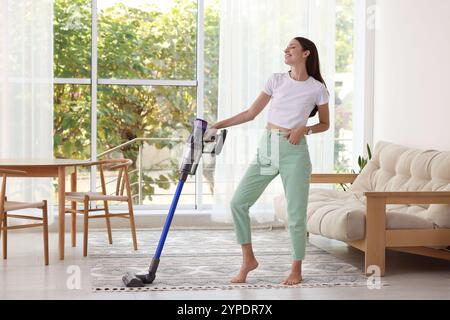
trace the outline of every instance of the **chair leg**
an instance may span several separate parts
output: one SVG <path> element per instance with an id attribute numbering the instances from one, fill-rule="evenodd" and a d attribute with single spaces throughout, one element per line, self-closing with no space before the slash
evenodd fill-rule
<path id="1" fill-rule="evenodd" d="M 88 236 L 88 228 L 89 208 L 89 200 L 88 196 L 85 196 L 84 201 L 84 222 L 83 241 L 83 256 L 87 256 Z"/>
<path id="2" fill-rule="evenodd" d="M 138 250 L 137 246 L 137 242 L 135 226 L 134 215 L 132 203 L 130 197 L 128 200 L 129 215 L 131 232 L 132 234 L 133 246 L 134 250 Z"/>
<path id="3" fill-rule="evenodd" d="M 105 216 L 107 227 L 108 236 L 109 244 L 112 244 L 112 232 L 110 220 L 109 213 L 109 209 L 107 201 L 104 201 L 104 207 L 106 218 Z"/>
<path id="4" fill-rule="evenodd" d="M 7 237 L 8 233 L 7 228 L 7 212 L 5 212 L 3 216 L 3 222 L 2 220 L 3 230 L 3 240 L 2 238 L 3 244 L 3 259 L 7 259 Z"/>
<path id="5" fill-rule="evenodd" d="M 77 202 L 72 200 L 71 205 L 71 209 L 73 210 L 71 214 L 71 220 L 72 218 L 71 225 L 71 241 L 72 247 L 76 247 L 76 242 L 77 234 L 76 236 L 77 224 L 77 220 L 76 222 L 77 216 Z M 77 168 L 75 168 L 74 172 L 70 175 L 71 177 L 71 190 L 72 192 L 76 192 L 77 188 Z"/>
<path id="6" fill-rule="evenodd" d="M 72 247 L 76 247 L 76 239 L 77 221 L 76 223 L 77 214 L 76 212 L 72 212 L 71 215 L 71 237 Z M 70 207 L 74 210 L 78 209 L 77 208 L 76 202 L 73 202 L 72 203 L 72 207 Z M 75 205 L 73 204 L 75 203 Z"/>
<path id="7" fill-rule="evenodd" d="M 0 212 L 0 240 L 1 238 L 2 233 L 3 221 L 3 214 L 4 213 Z"/>
<path id="8" fill-rule="evenodd" d="M 47 205 L 47 201 L 44 201 L 43 214 L 43 230 L 44 250 L 44 257 L 45 265 L 48 265 L 49 263 L 49 257 L 48 238 L 48 216 Z"/>
<path id="9" fill-rule="evenodd" d="M 8 214 L 6 213 L 8 212 L 0 212 L 0 238 L 1 240 L 2 231 L 3 223 L 3 219 L 4 215 Z M 4 200 L 4 202 L 7 202 L 7 198 L 5 195 Z"/>

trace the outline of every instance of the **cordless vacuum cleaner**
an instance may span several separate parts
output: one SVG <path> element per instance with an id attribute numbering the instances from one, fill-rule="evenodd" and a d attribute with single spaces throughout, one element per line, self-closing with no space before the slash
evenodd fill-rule
<path id="1" fill-rule="evenodd" d="M 211 137 L 210 141 L 204 141 L 204 137 L 207 127 L 207 121 L 197 118 L 194 123 L 193 131 L 186 140 L 182 161 L 179 169 L 180 173 L 180 177 L 178 183 L 175 194 L 170 207 L 155 254 L 150 264 L 148 274 L 139 275 L 128 271 L 122 278 L 122 280 L 126 287 L 143 287 L 147 284 L 151 284 L 154 280 L 156 276 L 156 272 L 159 264 L 162 251 L 181 192 L 188 175 L 195 175 L 199 162 L 203 153 L 209 153 L 215 155 L 220 154 L 226 137 L 227 131 L 225 129 L 215 136 Z"/>

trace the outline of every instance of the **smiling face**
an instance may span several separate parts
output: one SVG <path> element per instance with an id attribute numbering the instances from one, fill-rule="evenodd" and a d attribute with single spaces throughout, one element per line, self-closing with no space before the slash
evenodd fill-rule
<path id="1" fill-rule="evenodd" d="M 305 63 L 306 60 L 310 53 L 310 51 L 308 50 L 304 51 L 302 47 L 299 42 L 295 39 L 292 39 L 289 43 L 287 47 L 284 51 L 285 55 L 285 62 L 286 64 L 291 66 L 296 64 Z"/>

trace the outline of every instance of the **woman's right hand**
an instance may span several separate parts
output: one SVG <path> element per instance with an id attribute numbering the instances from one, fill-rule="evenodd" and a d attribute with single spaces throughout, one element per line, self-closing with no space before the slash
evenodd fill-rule
<path id="1" fill-rule="evenodd" d="M 217 133 L 218 129 L 217 129 L 212 126 L 208 129 L 206 131 L 204 135 L 204 141 L 212 141 L 212 137 L 215 137 Z"/>

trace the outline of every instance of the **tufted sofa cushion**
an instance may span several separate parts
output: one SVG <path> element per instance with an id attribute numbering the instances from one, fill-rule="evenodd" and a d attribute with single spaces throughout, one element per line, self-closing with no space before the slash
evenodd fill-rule
<path id="1" fill-rule="evenodd" d="M 342 241 L 351 241 L 363 239 L 365 235 L 365 221 L 366 199 L 364 191 L 450 191 L 450 151 L 422 150 L 399 145 L 384 141 L 379 141 L 376 145 L 372 158 L 364 168 L 347 191 L 311 188 L 309 198 L 307 217 L 307 228 L 309 232 Z M 450 228 L 450 205 L 430 204 L 406 205 L 388 204 L 386 208 L 386 229 L 413 229 Z M 286 221 L 286 205 L 284 195 L 280 195 L 274 199 L 275 211 L 278 218 L 282 221 Z"/>

